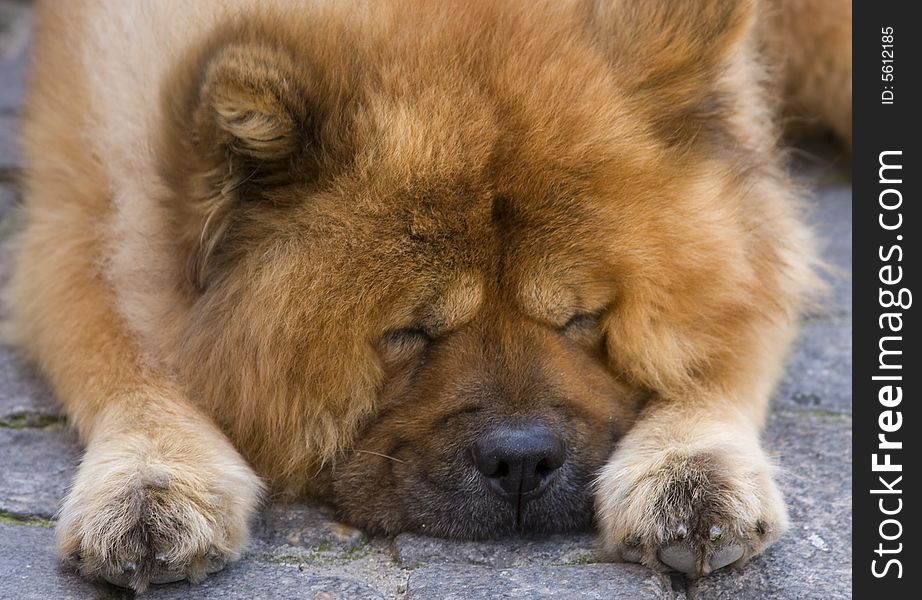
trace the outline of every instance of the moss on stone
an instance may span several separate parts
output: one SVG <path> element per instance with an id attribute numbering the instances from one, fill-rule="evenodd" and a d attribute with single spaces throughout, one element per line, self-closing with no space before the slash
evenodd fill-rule
<path id="1" fill-rule="evenodd" d="M 66 417 L 61 415 L 42 413 L 32 413 L 25 412 L 21 413 L 15 413 L 0 419 L 0 428 L 17 429 L 33 428 L 38 429 L 61 429 L 65 427 L 67 423 Z"/>
<path id="2" fill-rule="evenodd" d="M 24 526 L 36 526 L 46 528 L 53 528 L 55 524 L 54 521 L 39 517 L 25 517 L 17 515 L 4 511 L 0 511 L 0 524 L 4 524 Z"/>

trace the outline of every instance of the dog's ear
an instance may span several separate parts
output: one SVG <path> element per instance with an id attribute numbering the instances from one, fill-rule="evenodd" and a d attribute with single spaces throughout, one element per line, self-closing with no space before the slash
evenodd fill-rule
<path id="1" fill-rule="evenodd" d="M 638 101 L 639 105 L 674 116 L 684 114 L 693 116 L 713 99 L 715 82 L 733 60 L 743 59 L 743 47 L 753 24 L 756 11 L 755 0 L 595 0 L 592 22 L 600 43 L 604 48 L 624 89 Z"/>
<path id="2" fill-rule="evenodd" d="M 204 47 L 198 59 L 186 62 L 197 66 L 176 74 L 162 92 L 167 120 L 160 149 L 162 171 L 171 195 L 170 207 L 177 238 L 187 254 L 187 276 L 194 289 L 204 289 L 215 269 L 215 256 L 226 240 L 234 215 L 258 215 L 260 211 L 270 210 L 272 191 L 288 184 L 316 180 L 320 159 L 317 124 L 324 118 L 316 98 L 322 96 L 303 65 L 287 49 L 260 36 L 253 35 Z"/>
<path id="3" fill-rule="evenodd" d="M 298 66 L 289 53 L 277 47 L 256 43 L 238 43 L 220 48 L 207 62 L 202 75 L 193 116 L 192 143 L 199 154 L 221 154 L 215 158 L 227 160 L 231 176 L 251 179 L 277 175 L 273 170 L 284 170 L 311 148 L 311 130 L 307 76 Z"/>

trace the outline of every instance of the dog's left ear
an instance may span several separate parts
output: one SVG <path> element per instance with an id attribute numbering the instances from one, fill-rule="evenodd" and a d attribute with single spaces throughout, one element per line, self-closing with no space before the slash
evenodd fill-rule
<path id="1" fill-rule="evenodd" d="M 595 0 L 591 22 L 600 44 L 604 47 L 624 90 L 638 100 L 638 105 L 675 115 L 694 113 L 713 91 L 715 82 L 732 60 L 739 59 L 755 18 L 756 0 Z"/>

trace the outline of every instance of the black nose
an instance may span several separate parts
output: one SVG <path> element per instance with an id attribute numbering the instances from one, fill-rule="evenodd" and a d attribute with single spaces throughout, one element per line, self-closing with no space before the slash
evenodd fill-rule
<path id="1" fill-rule="evenodd" d="M 543 425 L 531 423 L 502 426 L 483 435 L 475 442 L 472 452 L 476 467 L 487 478 L 494 490 L 511 498 L 519 496 L 535 497 L 543 491 L 552 474 L 565 463 L 566 449 L 562 441 Z"/>

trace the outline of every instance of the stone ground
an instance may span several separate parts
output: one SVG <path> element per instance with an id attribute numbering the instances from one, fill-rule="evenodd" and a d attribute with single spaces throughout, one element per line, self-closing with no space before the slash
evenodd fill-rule
<path id="1" fill-rule="evenodd" d="M 718 573 L 697 582 L 657 574 L 638 566 L 599 563 L 589 535 L 462 544 L 405 533 L 393 539 L 369 538 L 358 531 L 336 523 L 330 508 L 298 504 L 267 506 L 254 527 L 254 540 L 244 559 L 195 587 L 180 583 L 152 588 L 145 596 L 154 599 L 205 598 L 304 598 L 317 600 L 339 598 L 471 599 L 476 598 L 660 598 L 696 600 L 850 598 L 851 546 L 851 192 L 844 160 L 800 149 L 795 169 L 810 190 L 815 225 L 827 242 L 826 257 L 837 272 L 830 273 L 831 298 L 808 319 L 777 395 L 764 440 L 782 465 L 782 487 L 791 510 L 792 530 L 775 546 L 741 570 Z M 132 594 L 107 585 L 87 583 L 59 566 L 53 552 L 53 518 L 80 457 L 80 448 L 45 383 L 14 351 L 0 343 L 0 598 L 77 599 L 124 598 Z M 30 8 L 26 2 L 0 1 L 0 242 L 8 241 L 17 219 L 19 158 L 14 139 L 22 95 Z M 0 283 L 4 281 L 9 252 L 0 254 Z"/>

